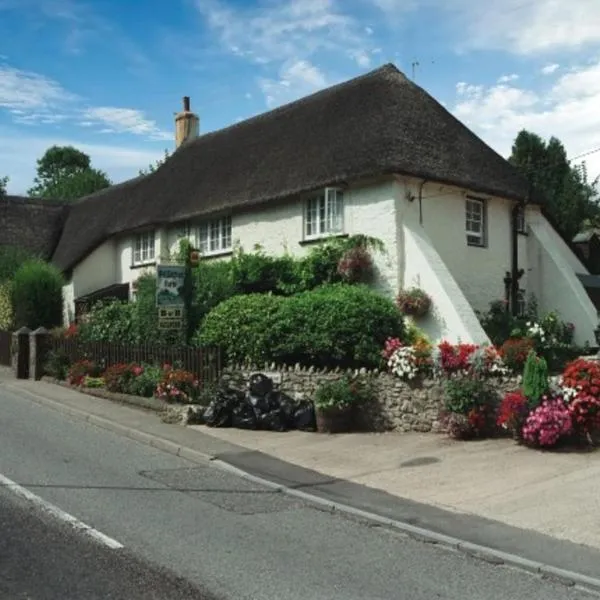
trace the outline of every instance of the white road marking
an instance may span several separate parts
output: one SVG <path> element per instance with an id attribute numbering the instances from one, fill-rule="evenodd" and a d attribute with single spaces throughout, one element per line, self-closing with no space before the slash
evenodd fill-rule
<path id="1" fill-rule="evenodd" d="M 91 537 L 96 541 L 112 549 L 120 549 L 124 547 L 121 543 L 84 523 L 75 517 L 69 514 L 6 477 L 0 474 L 0 486 L 10 490 L 17 495 L 25 499 L 52 516 L 70 525 L 75 529 Z"/>

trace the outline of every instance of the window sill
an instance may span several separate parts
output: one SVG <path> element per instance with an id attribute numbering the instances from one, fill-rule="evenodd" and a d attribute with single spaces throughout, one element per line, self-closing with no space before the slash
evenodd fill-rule
<path id="1" fill-rule="evenodd" d="M 132 263 L 130 267 L 132 270 L 137 269 L 148 267 L 155 267 L 158 263 L 154 260 L 151 261 L 139 263 Z"/>
<path id="2" fill-rule="evenodd" d="M 201 260 L 230 256 L 233 254 L 233 249 L 228 249 L 226 250 L 222 250 L 214 252 L 206 253 L 200 253 Z"/>
<path id="3" fill-rule="evenodd" d="M 467 245 L 468 247 L 479 248 L 483 249 L 487 248 L 487 244 L 483 243 L 479 243 L 471 242 L 467 241 Z"/>
<path id="4" fill-rule="evenodd" d="M 528 232 L 526 231 L 519 231 L 518 229 L 517 233 L 518 235 L 527 236 L 528 236 Z"/>
<path id="5" fill-rule="evenodd" d="M 348 238 L 350 234 L 345 233 L 339 234 L 325 235 L 314 237 L 307 238 L 299 241 L 299 246 L 304 246 L 321 243 L 328 240 L 337 239 L 341 239 Z"/>

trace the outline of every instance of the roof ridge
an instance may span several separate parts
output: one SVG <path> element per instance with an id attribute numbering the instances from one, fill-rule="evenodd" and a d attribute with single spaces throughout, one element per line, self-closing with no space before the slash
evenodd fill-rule
<path id="1" fill-rule="evenodd" d="M 307 104 L 311 101 L 318 100 L 320 97 L 330 95 L 341 89 L 348 89 L 364 81 L 379 76 L 400 76 L 409 82 L 405 74 L 392 63 L 388 62 L 374 69 L 347 80 L 343 80 L 318 90 L 310 94 L 271 109 L 252 116 L 239 122 L 202 134 L 195 139 L 183 145 L 174 152 L 188 149 L 219 134 L 236 130 L 257 122 L 282 114 L 298 106 Z"/>

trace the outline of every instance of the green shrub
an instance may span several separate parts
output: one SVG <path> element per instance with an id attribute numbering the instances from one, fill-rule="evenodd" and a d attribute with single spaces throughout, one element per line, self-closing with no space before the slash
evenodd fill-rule
<path id="1" fill-rule="evenodd" d="M 11 330 L 13 323 L 13 311 L 11 299 L 12 291 L 11 281 L 5 281 L 4 283 L 0 283 L 0 330 L 4 330 L 6 331 Z"/>
<path id="2" fill-rule="evenodd" d="M 193 299 L 193 318 L 195 329 L 206 315 L 216 306 L 223 301 L 233 297 L 237 292 L 230 261 L 218 260 L 210 262 L 202 261 L 193 271 L 194 292 Z"/>
<path id="3" fill-rule="evenodd" d="M 63 303 L 62 294 L 63 278 L 61 273 L 55 266 L 36 259 L 24 262 L 15 273 L 12 286 L 12 304 L 14 311 L 14 324 L 17 329 L 24 326 L 35 329 L 41 326 L 49 329 L 62 324 L 62 313 Z"/>
<path id="4" fill-rule="evenodd" d="M 357 377 L 343 376 L 341 379 L 326 381 L 319 385 L 314 396 L 314 404 L 316 408 L 324 411 L 345 409 L 355 406 L 364 405 L 373 399 L 373 388 L 370 380 L 364 377 Z"/>
<path id="5" fill-rule="evenodd" d="M 66 379 L 69 370 L 70 362 L 69 357 L 63 351 L 57 350 L 59 351 L 49 351 L 44 368 L 45 373 L 49 376 L 62 381 Z"/>
<path id="6" fill-rule="evenodd" d="M 272 333 L 275 327 L 281 306 L 287 300 L 281 297 L 268 294 L 252 294 L 233 297 L 223 302 L 213 309 L 206 317 L 201 327 L 192 340 L 195 345 L 221 346 L 228 361 L 238 363 L 248 361 L 259 363 L 272 359 Z"/>
<path id="7" fill-rule="evenodd" d="M 105 300 L 94 305 L 79 328 L 80 339 L 85 342 L 110 342 L 136 345 L 146 343 L 166 344 L 183 342 L 183 331 L 163 331 L 158 328 L 158 314 L 155 301 L 156 289 L 156 277 L 151 275 L 143 275 L 137 281 L 137 297 L 135 302 L 126 302 L 118 300 Z"/>
<path id="8" fill-rule="evenodd" d="M 80 325 L 79 332 L 80 339 L 84 342 L 117 342 L 133 344 L 139 341 L 135 325 L 136 319 L 135 315 L 136 309 L 135 304 L 116 300 L 114 301 L 100 302 L 93 307 L 88 314 L 85 321 Z"/>
<path id="9" fill-rule="evenodd" d="M 483 408 L 493 410 L 498 402 L 498 398 L 491 384 L 486 380 L 481 378 L 466 376 L 453 378 L 448 380 L 445 385 L 445 407 L 447 411 L 467 416 L 473 411 L 477 411 Z"/>
<path id="10" fill-rule="evenodd" d="M 533 408 L 539 405 L 542 396 L 547 392 L 549 387 L 548 368 L 546 360 L 535 353 L 535 351 L 530 351 L 526 359 L 523 375 L 523 382 L 522 386 L 524 395 L 527 397 L 530 407 Z"/>
<path id="11" fill-rule="evenodd" d="M 235 362 L 249 361 L 258 364 L 268 361 L 284 364 L 299 364 L 322 367 L 377 367 L 381 360 L 380 351 L 388 337 L 403 337 L 403 319 L 393 302 L 364 286 L 334 284 L 289 297 L 255 294 L 234 297 L 222 303 L 208 314 L 194 340 L 195 344 L 220 345 L 227 360 Z"/>
<path id="12" fill-rule="evenodd" d="M 322 367 L 378 367 L 381 361 L 381 349 L 389 337 L 404 338 L 403 318 L 393 301 L 362 285 L 331 284 L 288 298 L 281 306 L 270 344 L 273 359 L 278 363 L 312 365 Z"/>
<path id="13" fill-rule="evenodd" d="M 131 380 L 128 388 L 127 393 L 138 396 L 145 397 L 152 397 L 155 393 L 158 385 L 162 378 L 163 372 L 160 367 L 149 365 L 142 365 L 143 371 L 136 377 Z"/>

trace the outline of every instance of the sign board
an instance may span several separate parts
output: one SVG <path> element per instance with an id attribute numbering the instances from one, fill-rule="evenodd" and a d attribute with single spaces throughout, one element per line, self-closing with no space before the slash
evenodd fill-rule
<path id="1" fill-rule="evenodd" d="M 157 280 L 156 303 L 157 307 L 179 307 L 183 309 L 184 305 L 184 293 L 185 267 L 181 265 L 166 265 L 162 264 L 157 266 Z"/>
<path id="2" fill-rule="evenodd" d="M 175 307 L 158 307 L 158 319 L 159 329 L 164 330 L 164 329 L 171 330 L 178 330 L 182 328 L 184 320 L 184 312 L 183 308 Z"/>

